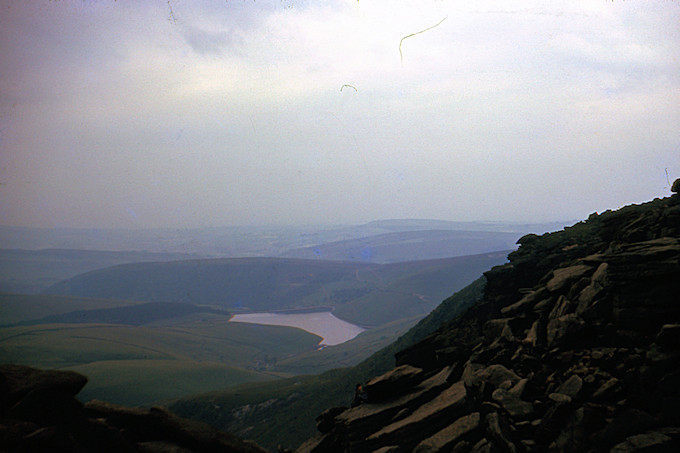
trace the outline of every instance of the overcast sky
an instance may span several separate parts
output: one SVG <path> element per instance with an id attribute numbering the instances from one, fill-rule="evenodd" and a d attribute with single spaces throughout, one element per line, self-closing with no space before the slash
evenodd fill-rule
<path id="1" fill-rule="evenodd" d="M 386 218 L 432 218 L 450 220 L 543 221 L 586 218 L 589 213 L 669 195 L 669 183 L 680 175 L 680 1 L 508 1 L 299 1 L 295 0 L 163 1 L 14 1 L 0 1 L 0 224 L 49 227 L 182 227 L 251 224 L 306 224 L 357 223 Z"/>

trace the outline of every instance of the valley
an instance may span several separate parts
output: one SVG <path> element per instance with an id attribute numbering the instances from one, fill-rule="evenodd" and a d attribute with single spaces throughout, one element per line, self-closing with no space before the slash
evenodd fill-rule
<path id="1" fill-rule="evenodd" d="M 89 384 L 80 396 L 83 400 L 96 399 L 134 406 L 149 406 L 193 394 L 215 391 L 246 383 L 273 382 L 299 375 L 322 373 L 330 369 L 355 365 L 405 333 L 450 294 L 470 283 L 488 268 L 506 261 L 507 252 L 488 252 L 465 256 L 430 259 L 387 263 L 275 257 L 206 258 L 195 255 L 159 252 L 115 252 L 80 250 L 3 250 L 0 254 L 4 268 L 13 270 L 3 275 L 23 287 L 34 289 L 26 294 L 0 293 L 0 362 L 79 372 L 89 377 Z M 412 232 L 401 237 L 405 243 L 413 240 Z M 426 230 L 418 233 L 421 237 L 436 237 Z"/>

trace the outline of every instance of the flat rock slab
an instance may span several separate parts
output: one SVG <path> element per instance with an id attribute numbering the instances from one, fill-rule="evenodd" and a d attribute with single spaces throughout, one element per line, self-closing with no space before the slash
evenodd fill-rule
<path id="1" fill-rule="evenodd" d="M 658 432 L 650 432 L 629 437 L 623 442 L 613 447 L 610 451 L 610 453 L 623 453 L 646 452 L 671 452 L 672 445 L 673 443 L 670 437 Z"/>
<path id="2" fill-rule="evenodd" d="M 359 423 L 366 419 L 381 418 L 386 416 L 391 417 L 401 409 L 408 407 L 414 403 L 426 397 L 428 393 L 432 392 L 437 393 L 439 388 L 444 388 L 447 384 L 447 379 L 454 368 L 450 366 L 445 368 L 435 375 L 422 382 L 414 388 L 412 392 L 405 395 L 398 396 L 387 400 L 376 402 L 369 401 L 369 402 L 347 410 L 339 414 L 335 415 L 336 422 L 348 425 Z"/>
<path id="3" fill-rule="evenodd" d="M 585 265 L 576 265 L 574 266 L 553 270 L 553 276 L 546 285 L 546 287 L 549 291 L 554 292 L 561 290 L 564 287 L 571 282 L 576 280 L 582 277 L 593 269 L 591 266 Z"/>
<path id="4" fill-rule="evenodd" d="M 418 407 L 417 410 L 407 417 L 385 427 L 368 438 L 371 439 L 377 439 L 382 437 L 391 435 L 411 425 L 415 426 L 420 424 L 427 423 L 428 420 L 439 415 L 444 412 L 454 412 L 463 408 L 465 404 L 467 395 L 467 391 L 462 381 L 459 381 L 449 387 L 432 400 Z"/>
<path id="5" fill-rule="evenodd" d="M 469 388 L 475 388 L 479 387 L 484 383 L 490 383 L 494 388 L 498 388 L 504 382 L 509 381 L 512 386 L 521 380 L 521 379 L 518 375 L 504 366 L 499 364 L 494 364 L 479 370 L 477 370 L 464 376 L 465 385 Z"/>
<path id="6" fill-rule="evenodd" d="M 522 400 L 517 396 L 504 389 L 496 389 L 492 395 L 492 399 L 498 403 L 514 418 L 521 420 L 528 418 L 534 411 L 533 404 Z"/>
<path id="7" fill-rule="evenodd" d="M 418 444 L 414 449 L 414 453 L 431 453 L 443 451 L 453 446 L 457 442 L 475 430 L 479 429 L 481 418 L 479 411 L 466 416 L 459 418 L 452 424 Z"/>

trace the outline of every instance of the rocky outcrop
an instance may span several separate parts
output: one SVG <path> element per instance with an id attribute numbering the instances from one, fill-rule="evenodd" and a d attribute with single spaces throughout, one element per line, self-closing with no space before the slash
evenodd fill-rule
<path id="1" fill-rule="evenodd" d="M 669 198 L 598 215 L 558 233 L 522 237 L 520 248 L 509 256 L 509 263 L 485 273 L 488 281 L 484 296 L 473 308 L 418 344 L 396 354 L 398 369 L 373 381 L 399 384 L 386 385 L 361 406 L 327 411 L 322 433 L 302 445 L 297 452 L 564 452 L 680 452 L 680 194 Z"/>
<path id="2" fill-rule="evenodd" d="M 180 418 L 162 408 L 140 409 L 129 408 L 96 401 L 82 404 L 74 397 L 88 381 L 85 377 L 77 373 L 65 371 L 44 371 L 17 365 L 0 365 L 0 451 L 17 452 L 183 452 L 265 453 L 262 449 L 251 443 L 245 442 L 202 423 Z"/>

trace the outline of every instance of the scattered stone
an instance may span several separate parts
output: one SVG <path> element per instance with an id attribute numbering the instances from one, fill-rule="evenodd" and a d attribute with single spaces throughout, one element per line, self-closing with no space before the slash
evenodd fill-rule
<path id="1" fill-rule="evenodd" d="M 571 403 L 572 399 L 570 396 L 561 393 L 553 392 L 548 395 L 549 399 L 559 404 L 566 404 Z"/>
<path id="2" fill-rule="evenodd" d="M 604 383 L 592 394 L 592 399 L 597 400 L 604 399 L 612 397 L 620 388 L 620 380 L 614 377 L 613 377 Z"/>
<path id="3" fill-rule="evenodd" d="M 313 453 L 364 451 L 371 452 L 399 445 L 399 451 L 496 452 L 633 452 L 680 451 L 680 304 L 680 197 L 674 197 L 600 214 L 561 232 L 522 238 L 520 248 L 509 255 L 509 263 L 486 272 L 487 283 L 483 298 L 460 317 L 408 349 L 409 363 L 427 363 L 422 374 L 429 375 L 455 362 L 458 371 L 450 374 L 447 384 L 424 390 L 421 383 L 401 396 L 393 394 L 384 401 L 345 411 L 332 419 L 331 430 L 317 442 Z"/>
<path id="4" fill-rule="evenodd" d="M 412 414 L 405 418 L 389 425 L 368 437 L 368 439 L 378 439 L 382 437 L 399 438 L 399 434 L 405 430 L 419 429 L 424 425 L 431 422 L 433 418 L 441 415 L 448 414 L 448 416 L 459 416 L 465 406 L 467 394 L 466 388 L 463 383 L 459 381 L 444 391 L 431 401 L 425 403 L 415 410 Z"/>
<path id="5" fill-rule="evenodd" d="M 499 387 L 504 382 L 509 380 L 512 384 L 519 382 L 521 378 L 516 374 L 508 369 L 504 366 L 499 364 L 494 364 L 477 371 L 464 382 L 467 388 L 481 388 L 483 384 L 490 384 L 494 389 Z"/>
<path id="6" fill-rule="evenodd" d="M 413 451 L 416 453 L 424 453 L 444 451 L 475 430 L 479 429 L 481 417 L 478 411 L 458 419 L 453 423 L 435 434 L 419 443 Z"/>
<path id="7" fill-rule="evenodd" d="M 497 450 L 492 443 L 487 440 L 488 439 L 483 438 L 477 443 L 472 447 L 471 453 L 495 453 Z"/>
<path id="8" fill-rule="evenodd" d="M 485 420 L 486 427 L 489 437 L 505 451 L 509 453 L 513 453 L 517 452 L 517 447 L 509 439 L 509 434 L 507 429 L 502 422 L 499 414 L 495 412 L 492 412 L 486 415 Z"/>
<path id="9" fill-rule="evenodd" d="M 553 277 L 547 282 L 546 287 L 550 292 L 557 292 L 561 290 L 570 283 L 579 279 L 592 270 L 591 266 L 585 265 L 576 265 L 571 267 L 556 269 L 553 272 Z"/>
<path id="10" fill-rule="evenodd" d="M 398 446 L 394 445 L 390 446 L 385 446 L 373 451 L 372 453 L 390 453 L 397 452 L 400 450 Z"/>
<path id="11" fill-rule="evenodd" d="M 528 345 L 532 347 L 536 347 L 539 341 L 539 333 L 540 325 L 538 320 L 533 323 L 526 336 L 522 343 Z"/>
<path id="12" fill-rule="evenodd" d="M 492 395 L 492 399 L 500 404 L 508 413 L 512 418 L 518 420 L 518 421 L 527 419 L 534 411 L 533 404 L 525 401 L 521 400 L 519 396 L 514 395 L 510 391 L 502 389 L 496 389 Z"/>
<path id="13" fill-rule="evenodd" d="M 497 338 L 505 336 L 507 340 L 512 341 L 513 337 L 512 332 L 508 325 L 508 320 L 504 318 L 499 319 L 493 319 L 486 322 L 483 327 L 482 330 L 485 336 L 485 340 L 489 343 L 493 342 Z"/>
<path id="14" fill-rule="evenodd" d="M 527 385 L 529 381 L 529 379 L 528 378 L 524 378 L 517 382 L 513 387 L 509 389 L 509 393 L 514 396 L 521 398 Z"/>
<path id="15" fill-rule="evenodd" d="M 628 437 L 624 442 L 618 444 L 611 449 L 609 453 L 632 453 L 653 452 L 657 452 L 661 453 L 665 452 L 672 453 L 676 452 L 671 438 L 663 434 L 655 432 L 649 432 L 651 433 L 640 434 Z"/>
<path id="16" fill-rule="evenodd" d="M 549 319 L 555 319 L 565 315 L 569 313 L 572 306 L 572 302 L 563 295 L 560 295 L 557 300 L 552 310 L 549 315 Z"/>
<path id="17" fill-rule="evenodd" d="M 576 313 L 571 313 L 566 315 L 550 320 L 546 328 L 548 345 L 552 347 L 558 344 L 571 339 L 577 338 L 585 324 L 585 322 Z"/>
<path id="18" fill-rule="evenodd" d="M 583 380 L 577 375 L 575 374 L 571 376 L 566 381 L 559 386 L 557 392 L 568 396 L 574 398 L 579 394 L 583 386 Z"/>
<path id="19" fill-rule="evenodd" d="M 547 295 L 547 291 L 541 290 L 543 291 L 532 291 L 527 294 L 523 297 L 517 302 L 511 305 L 502 308 L 501 313 L 507 316 L 512 316 L 520 313 L 530 309 L 540 300 Z"/>
<path id="20" fill-rule="evenodd" d="M 182 419 L 162 408 L 141 409 L 131 408 L 95 401 L 83 405 L 74 398 L 87 381 L 85 377 L 74 372 L 60 371 L 44 371 L 17 365 L 1 365 L 0 370 L 0 451 L 62 452 L 79 451 L 116 452 L 129 451 L 152 452 L 192 452 L 203 451 L 231 453 L 266 453 L 263 449 L 197 421 Z"/>

